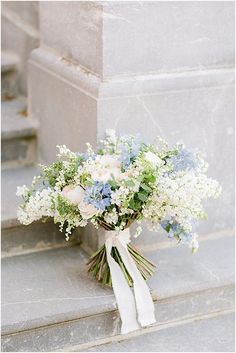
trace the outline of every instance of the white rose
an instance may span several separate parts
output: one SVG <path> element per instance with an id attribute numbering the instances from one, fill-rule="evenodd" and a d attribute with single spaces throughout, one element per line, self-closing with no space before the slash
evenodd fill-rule
<path id="1" fill-rule="evenodd" d="M 114 178 L 118 178 L 120 176 L 121 172 L 121 164 L 117 159 L 110 155 L 104 155 L 100 156 L 97 156 L 96 160 L 95 161 L 95 167 L 91 174 L 92 179 L 97 181 L 106 182 L 110 179 L 112 179 L 111 178 L 113 174 Z"/>
<path id="2" fill-rule="evenodd" d="M 153 167 L 157 167 L 159 165 L 163 163 L 163 162 L 157 155 L 152 152 L 148 151 L 150 152 L 146 152 L 144 156 L 145 160 L 152 164 Z"/>
<path id="3" fill-rule="evenodd" d="M 97 213 L 98 213 L 98 210 L 92 205 L 85 202 L 84 203 L 84 198 L 85 192 L 83 188 L 79 186 L 67 185 L 69 186 L 64 187 L 61 193 L 64 198 L 65 198 L 73 204 L 78 206 L 82 218 L 87 220 Z"/>
<path id="4" fill-rule="evenodd" d="M 70 202 L 75 205 L 79 204 L 82 200 L 83 202 L 84 195 L 84 191 L 82 187 L 78 186 L 69 185 L 65 187 L 64 187 L 61 193 L 63 197 L 67 199 Z"/>
<path id="5" fill-rule="evenodd" d="M 83 201 L 82 200 L 79 204 L 79 210 L 82 217 L 82 218 L 87 220 L 88 219 L 92 217 L 96 214 L 98 213 L 98 211 L 94 206 Z"/>

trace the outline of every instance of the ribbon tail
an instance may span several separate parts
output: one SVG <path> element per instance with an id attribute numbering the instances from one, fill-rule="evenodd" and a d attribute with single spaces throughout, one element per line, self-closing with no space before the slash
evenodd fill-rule
<path id="1" fill-rule="evenodd" d="M 117 303 L 120 315 L 122 321 L 121 332 L 123 334 L 136 330 L 139 328 L 136 317 L 136 309 L 134 297 L 132 292 L 128 284 L 120 267 L 116 261 L 115 261 L 111 255 L 112 246 L 112 242 L 109 238 L 105 243 L 108 264 L 110 269 L 112 280 L 112 284 Z"/>
<path id="2" fill-rule="evenodd" d="M 119 252 L 123 262 L 133 280 L 133 284 L 136 303 L 138 315 L 138 320 L 141 326 L 147 326 L 156 322 L 154 311 L 155 311 L 153 301 L 148 287 L 146 283 L 138 269 L 127 248 L 127 245 L 119 242 L 117 245 L 117 248 Z"/>

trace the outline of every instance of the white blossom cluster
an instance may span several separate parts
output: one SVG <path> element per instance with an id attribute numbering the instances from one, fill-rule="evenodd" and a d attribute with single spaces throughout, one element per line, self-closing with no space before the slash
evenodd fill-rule
<path id="1" fill-rule="evenodd" d="M 27 225 L 44 217 L 54 217 L 53 195 L 55 198 L 54 192 L 50 188 L 46 188 L 41 191 L 36 191 L 34 195 L 30 195 L 27 200 L 22 206 L 18 208 L 18 212 L 17 215 L 19 220 L 22 224 Z M 26 196 L 28 192 L 28 188 L 25 188 L 23 195 L 21 192 L 21 196 Z M 17 193 L 19 196 L 19 188 Z M 20 191 L 23 192 L 23 190 Z"/>
<path id="2" fill-rule="evenodd" d="M 165 230 L 168 237 L 177 239 L 181 243 L 186 244 L 196 250 L 198 246 L 197 236 L 194 232 L 192 225 L 194 221 L 205 218 L 206 214 L 202 204 L 202 200 L 212 197 L 218 197 L 221 191 L 218 182 L 205 176 L 207 165 L 199 154 L 186 149 L 184 145 L 176 145 L 171 149 L 166 142 L 159 138 L 152 144 L 144 144 L 138 136 L 125 135 L 118 138 L 113 130 L 108 130 L 106 139 L 102 141 L 98 150 L 94 151 L 90 144 L 87 144 L 87 150 L 84 154 L 72 152 L 65 146 L 59 146 L 59 152 L 56 162 L 49 166 L 42 166 L 43 174 L 39 177 L 35 177 L 31 188 L 24 186 L 18 188 L 17 195 L 22 196 L 24 201 L 18 211 L 18 219 L 25 225 L 45 217 L 53 217 L 55 223 L 59 223 L 61 231 L 65 230 L 67 239 L 75 227 L 86 226 L 89 220 L 96 228 L 101 226 L 108 230 L 122 230 L 130 225 L 135 221 L 145 221 L 156 231 L 160 226 Z M 41 191 L 37 190 L 37 182 L 42 179 L 45 186 Z M 142 227 L 138 226 L 135 236 L 140 235 Z"/>

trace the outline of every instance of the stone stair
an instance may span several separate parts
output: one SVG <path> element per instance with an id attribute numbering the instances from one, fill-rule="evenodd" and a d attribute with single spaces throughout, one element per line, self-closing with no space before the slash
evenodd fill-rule
<path id="1" fill-rule="evenodd" d="M 17 96 L 18 90 L 18 73 L 20 62 L 19 57 L 15 54 L 9 51 L 5 51 L 3 50 L 1 54 L 1 82 L 2 86 L 1 95 L 2 99 L 11 99 L 16 96 Z"/>
<path id="2" fill-rule="evenodd" d="M 125 340 L 122 340 L 122 337 L 117 337 L 117 340 L 111 343 L 104 343 L 95 347 L 85 349 L 88 352 L 168 352 L 215 352 L 219 351 L 224 352 L 235 352 L 234 347 L 234 314 L 225 312 L 227 313 L 219 315 L 203 316 L 190 320 L 184 320 L 178 325 L 165 325 L 157 328 L 155 327 L 142 335 L 137 336 L 133 334 Z M 78 347 L 73 347 L 72 351 L 81 351 L 76 348 Z"/>
<path id="3" fill-rule="evenodd" d="M 79 246 L 74 246 L 5 258 L 2 262 L 2 285 L 4 289 L 2 296 L 2 351 L 72 351 L 76 345 L 76 350 L 83 350 L 101 343 L 101 339 L 111 343 L 120 333 L 120 320 L 112 290 L 98 285 L 93 279 L 88 277 L 86 270 L 87 255 L 83 252 Z M 164 325 L 179 325 L 184 319 L 192 320 L 198 317 L 233 312 L 234 288 L 233 244 L 234 240 L 231 236 L 224 238 L 224 247 L 222 247 L 222 239 L 209 240 L 201 243 L 201 249 L 197 255 L 192 256 L 187 248 L 169 248 L 147 253 L 148 257 L 159 265 L 156 273 L 149 283 L 155 304 L 157 322 L 153 327 L 158 329 Z M 146 330 L 139 330 L 136 334 L 144 334 Z M 127 336 L 118 337 L 123 340 Z"/>
<path id="4" fill-rule="evenodd" d="M 35 165 L 37 158 L 36 152 L 38 123 L 28 118 L 26 100 L 17 94 L 17 76 L 18 62 L 14 54 L 4 56 L 2 63 L 3 91 L 2 114 L 2 198 L 2 248 L 3 252 L 2 271 L 2 351 L 68 351 L 92 349 L 98 345 L 120 339 L 128 340 L 130 335 L 120 336 L 120 320 L 112 290 L 99 285 L 87 275 L 86 266 L 88 256 L 78 244 L 79 238 L 76 231 L 70 243 L 66 243 L 63 235 L 51 221 L 44 224 L 39 222 L 27 227 L 20 225 L 16 216 L 18 201 L 15 194 L 17 185 L 30 184 L 32 177 L 39 172 Z M 193 256 L 187 248 L 164 246 L 150 247 L 145 253 L 157 266 L 157 272 L 149 282 L 155 304 L 157 323 L 150 328 L 135 331 L 136 337 L 145 334 L 152 330 L 167 329 L 168 325 L 175 326 L 201 318 L 228 313 L 233 312 L 234 290 L 234 239 L 231 233 L 222 233 L 218 236 L 213 235 L 201 239 L 199 252 Z"/>
<path id="5" fill-rule="evenodd" d="M 36 147 L 37 139 L 36 141 L 37 127 L 37 122 L 30 119 L 27 115 L 27 111 L 26 98 L 21 96 L 11 100 L 3 101 L 2 104 L 2 129 L 1 133 L 2 143 L 2 166 L 4 169 L 17 166 L 30 165 L 35 161 L 36 151 Z"/>

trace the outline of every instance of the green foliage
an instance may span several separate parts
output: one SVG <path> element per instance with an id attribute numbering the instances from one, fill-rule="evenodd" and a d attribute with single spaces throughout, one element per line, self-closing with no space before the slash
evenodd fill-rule
<path id="1" fill-rule="evenodd" d="M 112 189 L 113 190 L 114 190 L 118 187 L 118 183 L 116 182 L 114 178 L 112 180 L 111 178 L 108 182 L 110 185 Z"/>
<path id="2" fill-rule="evenodd" d="M 135 185 L 134 181 L 130 179 L 129 180 L 125 180 L 124 182 L 127 187 L 134 187 Z"/>
<path id="3" fill-rule="evenodd" d="M 58 195 L 58 198 L 57 209 L 60 215 L 61 216 L 65 216 L 69 214 L 75 215 L 73 214 L 79 214 L 79 211 L 77 206 L 70 203 L 64 198 L 60 195 Z"/>
<path id="4" fill-rule="evenodd" d="M 52 164 L 52 165 L 43 168 L 44 174 L 44 180 L 48 182 L 51 187 L 53 187 L 56 185 L 57 179 L 58 176 L 61 170 L 63 170 L 63 162 L 61 161 L 57 161 Z"/>
<path id="5" fill-rule="evenodd" d="M 77 157 L 65 162 L 61 160 L 55 162 L 49 166 L 43 168 L 44 176 L 44 180 L 48 182 L 51 187 L 55 187 L 58 181 L 58 177 L 63 174 L 63 176 L 65 183 L 63 184 L 67 185 L 71 183 L 73 183 L 75 175 L 76 174 L 78 170 L 78 166 L 80 165 L 82 160 L 81 157 Z"/>

